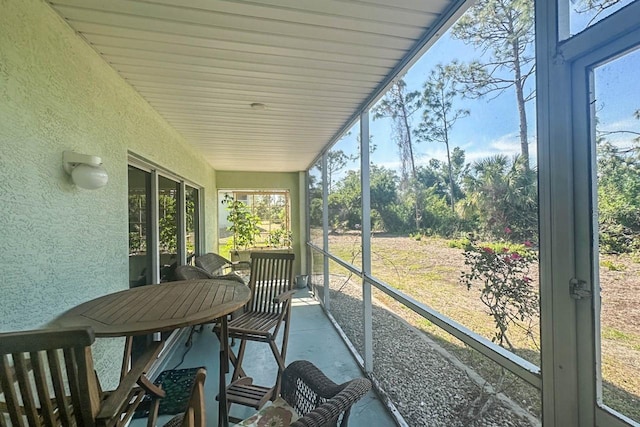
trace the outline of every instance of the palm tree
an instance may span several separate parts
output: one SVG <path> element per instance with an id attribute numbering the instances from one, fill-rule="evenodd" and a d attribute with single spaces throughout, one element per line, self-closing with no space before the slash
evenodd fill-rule
<path id="1" fill-rule="evenodd" d="M 481 231 L 494 238 L 507 236 L 512 240 L 537 240 L 537 186 L 535 170 L 524 168 L 522 164 L 523 160 L 522 156 L 516 156 L 511 159 L 503 155 L 495 155 L 478 161 L 473 164 L 470 172 L 465 178 L 464 183 L 468 196 L 464 203 L 463 214 L 466 218 L 474 217 L 478 218 Z"/>

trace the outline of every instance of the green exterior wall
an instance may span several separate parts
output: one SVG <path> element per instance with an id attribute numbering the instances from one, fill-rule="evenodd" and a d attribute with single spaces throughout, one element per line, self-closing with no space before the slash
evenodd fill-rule
<path id="1" fill-rule="evenodd" d="M 205 200 L 205 247 L 211 251 L 217 239 L 216 220 L 216 173 L 182 137 L 42 0 L 0 0 L 0 218 L 1 255 L 0 306 L 0 331 L 21 330 L 42 326 L 63 311 L 83 301 L 128 287 L 128 239 L 127 166 L 128 152 L 134 153 L 203 187 Z M 109 175 L 109 183 L 102 189 L 90 191 L 76 188 L 62 169 L 62 153 L 65 149 L 100 156 Z M 118 374 L 122 347 L 99 339 L 95 352 L 98 371 Z"/>
<path id="2" fill-rule="evenodd" d="M 304 242 L 303 237 L 300 232 L 301 227 L 300 214 L 300 209 L 304 206 L 300 197 L 300 180 L 298 172 L 284 173 L 252 172 L 238 172 L 218 171 L 216 177 L 216 182 L 219 190 L 261 190 L 270 189 L 289 190 L 291 201 L 291 227 L 293 234 L 293 250 L 296 257 L 294 269 L 295 274 L 300 274 L 301 270 L 301 263 L 302 249 Z"/>

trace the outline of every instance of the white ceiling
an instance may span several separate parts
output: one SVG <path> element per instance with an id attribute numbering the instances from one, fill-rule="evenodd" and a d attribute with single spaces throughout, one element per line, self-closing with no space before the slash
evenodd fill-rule
<path id="1" fill-rule="evenodd" d="M 199 149 L 214 169 L 242 171 L 304 171 L 322 150 L 342 133 L 363 106 L 375 98 L 397 72 L 409 64 L 413 55 L 428 43 L 430 37 L 461 1 L 456 0 L 69 0 L 51 0 L 52 7 L 189 142 Z M 263 103 L 267 109 L 252 109 L 251 103 Z"/>

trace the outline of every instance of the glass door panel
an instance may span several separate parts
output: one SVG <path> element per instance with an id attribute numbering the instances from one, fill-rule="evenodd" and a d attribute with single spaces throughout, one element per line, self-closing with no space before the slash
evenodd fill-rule
<path id="1" fill-rule="evenodd" d="M 175 269 L 178 264 L 178 231 L 179 227 L 178 214 L 178 204 L 180 183 L 162 176 L 158 176 L 158 222 L 159 236 L 160 282 L 172 281 L 175 280 Z"/>
<path id="2" fill-rule="evenodd" d="M 593 256 L 595 288 L 600 290 L 600 307 L 596 307 L 596 339 L 600 370 L 598 381 L 600 403 L 636 421 L 640 421 L 640 303 L 640 66 L 640 50 L 635 50 L 593 69 L 593 90 L 591 117 L 593 141 L 592 150 L 596 157 L 594 166 L 596 170 L 593 174 L 594 196 L 594 240 Z"/>
<path id="3" fill-rule="evenodd" d="M 187 260 L 187 264 L 195 265 L 194 257 L 197 253 L 199 245 L 199 191 L 195 188 L 186 185 L 185 198 L 186 204 L 185 208 L 186 212 L 186 222 L 185 239 Z"/>
<path id="4" fill-rule="evenodd" d="M 151 209 L 149 197 L 151 185 L 151 173 L 129 166 L 128 169 L 128 200 L 129 222 L 129 277 L 130 287 L 135 287 L 151 283 L 152 277 L 152 265 L 151 234 L 148 226 L 151 222 Z"/>

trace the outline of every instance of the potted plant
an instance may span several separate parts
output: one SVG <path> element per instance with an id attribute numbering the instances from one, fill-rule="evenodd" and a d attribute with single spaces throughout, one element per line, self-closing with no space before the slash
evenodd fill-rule
<path id="1" fill-rule="evenodd" d="M 260 232 L 258 225 L 260 222 L 260 218 L 251 212 L 250 208 L 244 203 L 235 199 L 227 194 L 221 203 L 225 205 L 228 212 L 227 220 L 232 224 L 227 229 L 233 233 L 232 238 L 227 243 L 230 248 L 230 252 L 232 261 L 241 260 L 240 250 L 246 251 L 256 243 L 256 239 Z"/>

